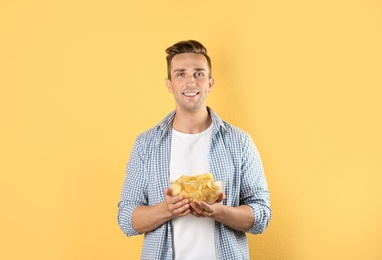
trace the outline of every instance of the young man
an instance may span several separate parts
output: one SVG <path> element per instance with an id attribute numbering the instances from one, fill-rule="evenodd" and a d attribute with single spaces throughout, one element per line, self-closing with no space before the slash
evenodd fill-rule
<path id="1" fill-rule="evenodd" d="M 179 259 L 183 260 L 194 259 L 249 259 L 248 247 L 245 232 L 256 234 L 261 233 L 266 229 L 271 217 L 268 188 L 259 154 L 250 136 L 243 131 L 221 120 L 206 104 L 206 99 L 215 84 L 211 72 L 211 62 L 205 47 L 197 41 L 190 40 L 177 43 L 167 49 L 168 78 L 166 84 L 168 91 L 175 96 L 176 109 L 154 127 L 141 134 L 137 138 L 128 163 L 120 201 L 118 205 L 118 223 L 126 236 L 145 234 L 141 259 Z M 216 180 L 224 180 L 223 192 L 216 203 L 209 205 L 203 202 L 193 203 L 179 196 L 173 197 L 168 187 L 170 180 L 175 180 L 181 175 L 203 174 L 210 171 Z"/>

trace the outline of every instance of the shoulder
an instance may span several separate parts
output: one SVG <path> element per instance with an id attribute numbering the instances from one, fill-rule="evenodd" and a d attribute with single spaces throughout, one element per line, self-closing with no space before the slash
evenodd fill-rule
<path id="1" fill-rule="evenodd" d="M 220 118 L 218 114 L 213 111 L 209 106 L 208 109 L 212 119 L 216 133 L 219 133 L 224 138 L 232 139 L 238 141 L 244 141 L 249 138 L 250 138 L 250 135 L 246 132 L 238 127 L 231 124 Z"/>
<path id="2" fill-rule="evenodd" d="M 225 126 L 221 128 L 221 132 L 223 136 L 223 137 L 237 141 L 241 142 L 245 142 L 249 139 L 251 139 L 250 134 L 238 127 L 224 121 L 223 122 L 223 126 Z"/>
<path id="3" fill-rule="evenodd" d="M 159 139 L 163 132 L 158 125 L 155 126 L 141 133 L 137 136 L 137 142 L 141 143 L 142 144 L 146 144 Z"/>
<path id="4" fill-rule="evenodd" d="M 172 112 L 168 115 L 161 121 L 154 126 L 147 130 L 139 134 L 136 141 L 147 146 L 151 144 L 151 143 L 155 143 L 162 139 L 164 137 L 169 136 L 169 132 L 171 131 L 171 124 L 175 113 L 173 112 Z"/>

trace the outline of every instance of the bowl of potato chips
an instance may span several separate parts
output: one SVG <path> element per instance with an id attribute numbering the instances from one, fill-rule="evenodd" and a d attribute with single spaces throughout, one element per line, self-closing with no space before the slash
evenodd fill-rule
<path id="1" fill-rule="evenodd" d="M 170 188 L 173 196 L 182 196 L 182 197 L 190 200 L 190 202 L 196 202 L 203 201 L 209 204 L 213 203 L 218 199 L 220 194 L 221 194 L 224 183 L 224 180 L 214 180 L 212 173 L 204 173 L 206 174 L 195 175 L 191 176 L 183 175 L 175 181 L 170 181 Z"/>

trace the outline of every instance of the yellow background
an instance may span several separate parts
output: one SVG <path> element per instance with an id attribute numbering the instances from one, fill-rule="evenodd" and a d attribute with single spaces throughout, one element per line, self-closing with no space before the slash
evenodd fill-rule
<path id="1" fill-rule="evenodd" d="M 0 259 L 138 259 L 141 250 L 142 236 L 126 238 L 117 225 L 117 207 L 127 161 L 136 136 L 159 121 L 174 108 L 173 98 L 167 92 L 164 82 L 166 75 L 165 48 L 180 40 L 195 39 L 206 45 L 212 58 L 215 87 L 207 102 L 223 119 L 249 132 L 259 147 L 270 188 L 273 217 L 267 232 L 259 236 L 248 235 L 251 259 L 277 260 L 336 259 L 382 259 L 382 2 L 377 0 L 269 1 L 146 1 L 85 1 L 81 0 L 51 1 L 1 0 L 0 5 L 0 113 L 1 119 L 0 152 Z"/>

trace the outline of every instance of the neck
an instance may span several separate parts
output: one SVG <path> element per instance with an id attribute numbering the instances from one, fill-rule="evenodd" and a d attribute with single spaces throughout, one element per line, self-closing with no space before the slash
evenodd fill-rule
<path id="1" fill-rule="evenodd" d="M 177 109 L 176 112 L 173 122 L 173 128 L 178 131 L 184 133 L 190 134 L 194 134 L 202 132 L 208 128 L 211 125 L 212 121 L 207 109 L 208 108 L 204 108 L 194 112 L 189 112 L 182 110 Z"/>

